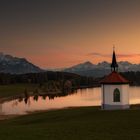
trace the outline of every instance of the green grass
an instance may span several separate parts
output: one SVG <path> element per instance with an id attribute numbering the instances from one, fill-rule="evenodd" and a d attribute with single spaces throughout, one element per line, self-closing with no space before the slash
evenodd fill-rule
<path id="1" fill-rule="evenodd" d="M 34 90 L 37 86 L 36 84 L 12 84 L 10 85 L 0 85 L 0 98 L 7 97 L 9 97 L 19 95 L 24 93 L 24 92 L 26 88 L 29 92 Z"/>
<path id="2" fill-rule="evenodd" d="M 52 111 L 51 111 L 39 113 L 35 113 L 25 116 L 18 117 L 13 119 L 2 121 L 0 121 L 0 139 L 3 140 L 139 140 L 140 138 L 140 110 L 130 110 L 118 111 L 120 110 L 114 111 L 102 111 L 93 107 L 81 107 L 79 108 L 75 108 Z"/>

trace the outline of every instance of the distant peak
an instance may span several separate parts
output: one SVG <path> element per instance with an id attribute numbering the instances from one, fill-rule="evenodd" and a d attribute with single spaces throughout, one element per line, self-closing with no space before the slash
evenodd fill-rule
<path id="1" fill-rule="evenodd" d="M 96 65 L 100 66 L 98 65 L 109 65 L 110 63 L 106 61 L 102 61 L 104 62 L 100 62 Z"/>
<path id="2" fill-rule="evenodd" d="M 107 61 L 103 61 L 98 64 L 108 64 L 108 62 Z"/>
<path id="3" fill-rule="evenodd" d="M 42 72 L 43 70 L 41 69 L 37 66 L 36 66 L 24 58 L 20 58 L 16 57 L 13 56 L 8 54 L 0 53 L 0 65 L 1 65 L 0 69 L 0 73 L 6 73 L 17 74 L 32 73 Z"/>
<path id="4" fill-rule="evenodd" d="M 89 61 L 87 61 L 82 64 L 90 65 L 92 65 L 94 64 Z"/>
<path id="5" fill-rule="evenodd" d="M 13 56 L 9 54 L 6 54 L 2 52 L 0 52 L 0 58 L 5 59 L 3 58 L 8 59 L 16 59 L 27 60 L 25 58 L 21 58 Z"/>
<path id="6" fill-rule="evenodd" d="M 121 61 L 118 63 L 123 64 L 133 64 L 127 61 Z"/>

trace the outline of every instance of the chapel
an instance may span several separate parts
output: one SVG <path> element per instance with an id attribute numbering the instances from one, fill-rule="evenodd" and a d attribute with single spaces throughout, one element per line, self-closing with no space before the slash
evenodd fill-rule
<path id="1" fill-rule="evenodd" d="M 101 85 L 102 101 L 102 109 L 106 110 L 121 109 L 128 109 L 129 107 L 129 81 L 123 77 L 123 76 L 118 73 L 118 66 L 116 58 L 115 50 L 113 48 L 112 62 L 110 67 L 111 69 L 111 73 L 108 75 L 102 80 L 101 81 Z"/>

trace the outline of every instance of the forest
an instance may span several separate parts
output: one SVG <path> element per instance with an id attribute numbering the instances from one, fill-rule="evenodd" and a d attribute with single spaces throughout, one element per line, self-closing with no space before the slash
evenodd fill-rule
<path id="1" fill-rule="evenodd" d="M 25 83 L 39 84 L 41 86 L 46 83 L 60 82 L 64 84 L 66 82 L 71 82 L 72 86 L 76 88 L 92 87 L 100 86 L 100 80 L 104 78 L 104 77 L 97 78 L 84 76 L 79 76 L 81 75 L 65 72 L 58 72 L 46 71 L 48 72 L 37 73 L 19 74 L 10 74 L 0 73 L 0 85 L 16 84 Z M 122 72 L 124 73 L 119 73 L 123 76 L 128 80 L 130 81 L 130 85 L 137 86 L 139 86 L 140 84 L 140 72 Z"/>

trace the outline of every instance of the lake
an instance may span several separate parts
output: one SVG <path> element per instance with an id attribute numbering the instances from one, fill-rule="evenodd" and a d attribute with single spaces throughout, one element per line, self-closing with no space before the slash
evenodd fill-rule
<path id="1" fill-rule="evenodd" d="M 100 106 L 101 104 L 101 89 L 99 86 L 98 88 L 94 88 L 80 89 L 73 93 L 65 96 L 57 97 L 53 97 L 51 98 L 47 96 L 45 97 L 40 96 L 38 97 L 32 97 L 32 96 L 27 99 L 18 99 L 10 101 L 7 101 L 1 104 L 0 105 L 0 115 L 19 115 L 26 114 L 29 112 L 44 110 L 58 109 L 70 107 L 87 106 Z M 130 103 L 131 104 L 140 104 L 140 87 L 130 87 L 129 91 Z"/>

